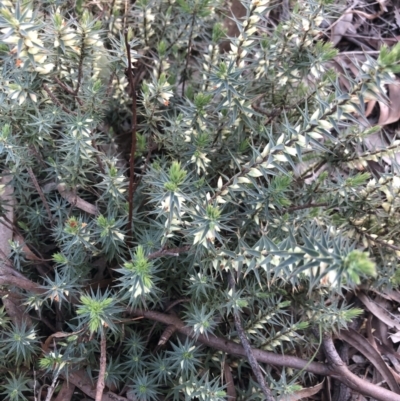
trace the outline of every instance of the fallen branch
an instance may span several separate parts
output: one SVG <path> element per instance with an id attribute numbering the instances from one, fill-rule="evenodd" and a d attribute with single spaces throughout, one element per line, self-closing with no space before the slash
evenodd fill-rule
<path id="1" fill-rule="evenodd" d="M 257 349 L 251 349 L 256 360 L 261 363 L 307 371 L 316 375 L 329 376 L 333 377 L 361 394 L 372 397 L 379 401 L 400 401 L 400 395 L 365 380 L 361 379 L 352 373 L 340 358 L 335 348 L 331 337 L 325 336 L 323 342 L 326 355 L 329 363 L 310 362 L 294 356 L 282 355 Z M 200 334 L 196 336 L 193 330 L 187 326 L 176 316 L 149 310 L 135 309 L 128 308 L 128 312 L 132 315 L 138 317 L 142 317 L 168 325 L 174 325 L 177 329 L 177 331 L 191 338 L 196 338 L 200 342 L 207 346 L 217 349 L 231 355 L 241 357 L 247 357 L 246 352 L 242 346 L 232 341 L 219 337 L 211 335 L 207 336 Z M 9 273 L 4 276 L 0 275 L 0 285 L 13 285 L 26 290 L 31 291 L 37 294 L 41 294 L 46 291 L 38 284 L 33 282 L 28 279 L 15 276 L 11 273 L 12 269 L 3 265 L 0 269 Z M 85 372 L 71 372 L 69 375 L 69 381 L 91 397 L 95 399 L 95 391 L 90 383 L 90 378 L 84 379 Z M 117 395 L 109 392 L 103 395 L 102 401 L 126 401 L 126 398 Z M 16 276 L 21 274 L 15 271 Z M 77 300 L 71 300 L 73 304 Z"/>
<path id="2" fill-rule="evenodd" d="M 337 352 L 332 339 L 331 335 L 325 335 L 323 339 L 323 345 L 326 357 L 329 363 L 330 376 L 332 376 L 350 388 L 360 393 L 374 398 L 380 401 L 400 401 L 400 395 L 384 388 L 376 385 L 366 380 L 361 379 L 350 371 Z"/>
<path id="3" fill-rule="evenodd" d="M 246 353 L 241 345 L 227 339 L 211 335 L 207 336 L 200 334 L 196 336 L 193 330 L 185 325 L 178 317 L 154 311 L 137 309 L 128 309 L 131 315 L 136 316 L 141 316 L 147 319 L 153 320 L 168 325 L 173 324 L 180 333 L 192 338 L 196 337 L 196 339 L 205 345 L 222 351 L 235 356 L 246 357 Z M 319 375 L 328 376 L 332 373 L 327 365 L 322 363 L 312 362 L 293 356 L 281 355 L 257 349 L 252 349 L 254 355 L 257 361 L 260 362 L 277 366 L 288 367 L 301 370 L 303 369 L 307 371 Z"/>
<path id="4" fill-rule="evenodd" d="M 341 359 L 334 348 L 332 340 L 325 339 L 324 344 L 327 354 L 334 356 L 333 349 L 336 354 L 337 358 L 328 358 L 329 364 L 314 362 L 310 362 L 297 357 L 277 354 L 257 349 L 251 349 L 257 361 L 272 365 L 308 371 L 317 375 L 327 376 L 331 376 L 343 383 L 352 389 L 364 395 L 372 397 L 379 401 L 400 401 L 400 396 L 391 391 L 359 378 L 350 371 Z M 195 337 L 194 332 L 190 327 L 185 326 L 183 322 L 177 317 L 153 311 L 148 311 L 137 309 L 130 309 L 129 312 L 135 316 L 142 316 L 145 318 L 163 323 L 167 325 L 172 324 L 177 327 L 177 331 L 191 338 Z M 219 337 L 210 335 L 207 337 L 201 334 L 196 337 L 196 340 L 207 346 L 214 348 L 235 356 L 246 357 L 246 354 L 242 346 L 232 341 Z"/>

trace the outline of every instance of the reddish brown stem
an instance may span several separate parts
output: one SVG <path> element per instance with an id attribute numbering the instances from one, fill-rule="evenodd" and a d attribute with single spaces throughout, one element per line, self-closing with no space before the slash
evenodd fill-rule
<path id="1" fill-rule="evenodd" d="M 130 46 L 128 42 L 128 36 L 126 31 L 125 34 L 125 41 L 127 53 L 128 61 L 127 75 L 129 83 L 132 100 L 132 122 L 131 126 L 132 132 L 132 141 L 130 158 L 129 162 L 130 168 L 129 193 L 128 198 L 129 211 L 128 218 L 128 238 L 132 239 L 133 206 L 134 186 L 134 182 L 135 174 L 134 170 L 135 164 L 135 156 L 137 144 L 137 137 L 136 133 L 137 125 L 137 112 L 136 83 L 133 79 L 131 52 Z"/>
<path id="2" fill-rule="evenodd" d="M 83 107 L 83 103 L 82 101 L 78 96 L 75 90 L 74 90 L 67 85 L 62 82 L 58 77 L 54 77 L 54 79 L 63 90 L 72 95 L 73 95 L 81 107 L 82 105 Z"/>
<path id="3" fill-rule="evenodd" d="M 39 185 L 35 175 L 32 169 L 33 168 L 28 167 L 27 170 L 30 177 L 42 201 L 47 212 L 50 223 L 53 224 L 53 217 L 47 201 L 41 188 Z"/>
<path id="4" fill-rule="evenodd" d="M 294 356 L 282 355 L 257 349 L 251 349 L 257 361 L 277 366 L 290 367 L 294 369 L 304 370 L 318 375 L 331 376 L 335 378 L 349 387 L 364 395 L 370 396 L 380 401 L 400 401 L 400 396 L 391 391 L 362 379 L 353 374 L 338 356 L 331 339 L 325 337 L 324 344 L 328 359 L 328 364 L 314 362 L 310 362 Z M 148 319 L 157 321 L 167 325 L 172 324 L 176 326 L 178 331 L 191 338 L 195 337 L 192 329 L 184 324 L 178 317 L 153 311 L 148 311 L 137 309 L 133 309 L 129 312 L 135 316 L 142 316 Z M 246 353 L 241 345 L 227 339 L 219 337 L 213 335 L 207 336 L 201 334 L 196 337 L 198 341 L 205 345 L 219 350 L 235 356 L 246 357 Z"/>
<path id="5" fill-rule="evenodd" d="M 70 110 L 61 103 L 54 95 L 46 84 L 43 84 L 43 87 L 46 92 L 54 103 L 58 106 L 65 112 L 68 114 L 75 115 L 76 117 L 77 113 Z"/>

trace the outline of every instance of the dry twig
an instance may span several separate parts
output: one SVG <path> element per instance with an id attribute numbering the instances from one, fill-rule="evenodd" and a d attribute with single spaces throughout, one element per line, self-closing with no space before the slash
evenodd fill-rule
<path id="1" fill-rule="evenodd" d="M 256 377 L 257 381 L 261 388 L 266 400 L 269 401 L 274 401 L 274 398 L 266 382 L 262 373 L 259 365 L 254 355 L 251 347 L 241 323 L 241 319 L 240 315 L 238 311 L 234 311 L 234 318 L 236 330 L 238 334 L 250 365 Z M 229 274 L 228 278 L 230 287 L 235 292 L 235 283 L 233 275 Z"/>
<path id="2" fill-rule="evenodd" d="M 130 169 L 129 191 L 128 200 L 129 207 L 128 224 L 128 238 L 131 238 L 132 234 L 133 206 L 133 198 L 135 189 L 134 186 L 135 170 L 134 172 L 135 164 L 135 157 L 137 145 L 137 137 L 136 133 L 137 127 L 137 109 L 136 84 L 133 78 L 131 54 L 131 50 L 128 39 L 128 34 L 129 33 L 125 32 L 125 42 L 128 60 L 128 66 L 126 72 L 130 88 L 130 91 L 132 99 L 132 124 L 131 122 L 132 138 L 131 151 L 129 163 Z"/>
<path id="3" fill-rule="evenodd" d="M 100 367 L 98 380 L 96 390 L 96 394 L 95 401 L 101 401 L 102 399 L 104 389 L 105 385 L 106 363 L 106 335 L 104 331 L 106 329 L 102 328 L 101 334 L 100 351 L 101 349 L 100 360 Z"/>

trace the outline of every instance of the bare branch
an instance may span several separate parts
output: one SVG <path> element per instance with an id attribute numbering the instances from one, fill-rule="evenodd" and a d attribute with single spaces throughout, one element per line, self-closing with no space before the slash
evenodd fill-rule
<path id="1" fill-rule="evenodd" d="M 128 198 L 129 209 L 128 224 L 128 236 L 131 240 L 132 231 L 133 209 L 133 199 L 135 190 L 134 183 L 135 173 L 134 169 L 135 165 L 135 157 L 137 145 L 137 137 L 136 133 L 137 127 L 137 111 L 136 84 L 133 78 L 132 66 L 131 53 L 131 49 L 129 44 L 127 31 L 125 34 L 125 42 L 128 60 L 127 75 L 128 80 L 130 87 L 130 91 L 132 99 L 132 124 L 131 122 L 132 138 L 131 151 L 129 163 L 130 167 L 129 193 Z"/>
<path id="2" fill-rule="evenodd" d="M 185 325 L 179 318 L 175 316 L 154 311 L 137 309 L 128 309 L 131 315 L 136 316 L 142 316 L 148 319 L 160 322 L 167 325 L 173 324 L 177 327 L 177 331 L 191 338 L 195 338 L 205 345 L 222 351 L 235 356 L 246 357 L 246 353 L 241 345 L 227 339 L 211 335 L 207 336 L 200 334 L 196 336 L 193 330 Z M 297 357 L 285 355 L 279 355 L 274 353 L 256 349 L 253 349 L 253 353 L 257 361 L 260 362 L 278 366 L 283 366 L 301 370 L 303 369 L 314 374 L 327 376 L 332 372 L 327 365 L 320 363 L 307 361 Z"/>
<path id="3" fill-rule="evenodd" d="M 33 168 L 28 167 L 27 170 L 30 177 L 39 195 L 39 196 L 43 203 L 49 218 L 50 223 L 53 224 L 53 217 L 47 201 L 41 188 L 32 169 Z"/>
<path id="4" fill-rule="evenodd" d="M 96 390 L 96 394 L 95 401 L 101 401 L 102 399 L 104 389 L 105 385 L 106 363 L 106 339 L 105 330 L 106 329 L 102 328 L 101 334 L 100 351 L 101 349 L 100 360 L 100 367 L 98 380 Z"/>
<path id="5" fill-rule="evenodd" d="M 337 358 L 329 359 L 328 357 L 329 364 L 314 362 L 310 362 L 294 356 L 282 355 L 257 349 L 253 349 L 252 351 L 257 361 L 277 366 L 288 367 L 295 369 L 308 371 L 317 375 L 330 376 L 334 377 L 352 389 L 364 395 L 372 397 L 379 401 L 400 401 L 400 396 L 388 390 L 362 379 L 351 373 L 341 360 L 336 351 Z M 135 316 L 142 316 L 145 318 L 163 323 L 167 325 L 174 324 L 179 332 L 191 338 L 195 337 L 194 331 L 185 325 L 178 317 L 153 311 L 148 311 L 137 309 L 130 309 L 129 312 Z M 200 342 L 207 346 L 214 348 L 235 356 L 246 357 L 246 354 L 242 346 L 232 341 L 216 336 L 207 336 L 200 334 L 195 338 Z M 335 360 L 339 365 L 335 365 Z M 332 339 L 331 341 L 334 350 Z M 329 347 L 329 340 L 327 344 Z"/>
<path id="6" fill-rule="evenodd" d="M 324 351 L 330 366 L 331 373 L 330 375 L 334 377 L 349 387 L 364 395 L 370 396 L 380 401 L 400 401 L 400 395 L 384 388 L 378 386 L 366 380 L 361 379 L 350 371 L 337 352 L 332 339 L 330 335 L 325 334 L 323 340 Z"/>
<path id="7" fill-rule="evenodd" d="M 43 87 L 46 92 L 54 103 L 58 106 L 65 112 L 72 115 L 77 115 L 77 113 L 70 110 L 61 103 L 54 95 L 46 84 L 43 84 Z"/>
<path id="8" fill-rule="evenodd" d="M 251 347 L 241 323 L 241 319 L 239 311 L 234 311 L 234 316 L 235 326 L 248 360 L 251 367 L 256 377 L 257 381 L 261 388 L 267 401 L 274 401 L 271 391 L 268 386 L 261 371 L 260 367 L 254 355 Z M 230 287 L 235 292 L 235 283 L 233 275 L 229 274 L 228 278 Z"/>

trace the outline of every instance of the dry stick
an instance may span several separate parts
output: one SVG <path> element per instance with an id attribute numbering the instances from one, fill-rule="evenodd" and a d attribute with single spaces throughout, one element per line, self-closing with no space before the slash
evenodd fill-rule
<path id="1" fill-rule="evenodd" d="M 327 364 L 315 362 L 310 362 L 294 356 L 282 355 L 257 349 L 252 349 L 253 353 L 257 361 L 272 365 L 307 371 L 317 375 L 331 376 L 342 382 L 352 389 L 357 391 L 364 395 L 372 397 L 379 401 L 400 401 L 400 396 L 392 392 L 360 378 L 350 372 L 347 367 L 340 369 L 331 363 Z M 227 339 L 211 335 L 207 336 L 201 334 L 196 337 L 194 332 L 191 328 L 186 326 L 178 317 L 153 311 L 148 311 L 137 309 L 130 309 L 129 312 L 135 316 L 142 316 L 148 319 L 157 321 L 167 325 L 174 324 L 179 332 L 191 338 L 195 338 L 205 345 L 238 357 L 246 357 L 246 353 L 241 345 Z"/>
<path id="2" fill-rule="evenodd" d="M 14 274 L 17 272 L 11 272 L 6 270 L 12 270 L 3 265 L 4 266 L 0 266 L 0 285 L 15 286 L 21 289 L 42 295 L 46 292 L 46 289 L 40 287 L 40 285 L 29 280 L 28 279 L 19 277 Z"/>
<path id="3" fill-rule="evenodd" d="M 246 357 L 246 353 L 241 345 L 227 339 L 211 335 L 206 336 L 202 334 L 196 336 L 193 330 L 185 325 L 178 317 L 171 315 L 154 311 L 135 309 L 128 309 L 129 313 L 134 316 L 142 316 L 147 319 L 157 321 L 166 325 L 172 324 L 176 326 L 178 331 L 188 337 L 196 339 L 205 345 L 222 351 L 234 356 L 242 357 Z M 266 351 L 253 349 L 253 353 L 257 361 L 268 364 L 302 370 L 303 369 L 314 374 L 327 376 L 332 373 L 328 366 L 322 363 L 307 361 L 295 356 L 281 355 Z"/>
<path id="4" fill-rule="evenodd" d="M 127 24 L 128 8 L 128 0 L 125 0 L 124 9 L 125 7 L 124 11 L 123 28 L 125 32 Z"/>
<path id="5" fill-rule="evenodd" d="M 266 382 L 262 373 L 259 365 L 254 355 L 251 347 L 241 323 L 241 319 L 239 311 L 234 311 L 234 316 L 235 326 L 250 365 L 256 377 L 257 381 L 261 388 L 267 401 L 274 401 L 274 398 Z M 233 275 L 229 272 L 228 278 L 231 289 L 235 292 L 235 283 Z"/>
<path id="6" fill-rule="evenodd" d="M 226 383 L 227 392 L 228 400 L 231 401 L 236 401 L 236 391 L 233 378 L 232 372 L 231 372 L 229 364 L 225 361 L 223 371 L 224 369 L 224 376 Z"/>
<path id="7" fill-rule="evenodd" d="M 383 240 L 381 240 L 377 238 L 375 238 L 371 235 L 364 232 L 356 227 L 355 227 L 358 233 L 362 235 L 363 235 L 369 239 L 371 241 L 383 246 L 387 247 L 396 251 L 400 251 L 400 247 L 393 245 Z"/>
<path id="8" fill-rule="evenodd" d="M 165 345 L 172 335 L 176 332 L 177 328 L 174 324 L 171 324 L 166 327 L 159 339 L 156 349 L 157 351 L 161 346 Z M 182 298 L 184 299 L 179 299 L 171 303 L 164 311 L 166 313 L 172 309 L 172 308 L 180 303 L 185 302 L 190 302 L 190 298 Z M 176 313 L 172 311 L 172 314 L 176 316 Z M 152 328 L 153 329 L 156 322 L 155 322 Z"/>
<path id="9" fill-rule="evenodd" d="M 76 117 L 77 113 L 70 110 L 61 103 L 54 95 L 46 84 L 43 84 L 43 87 L 46 92 L 56 105 L 60 107 L 62 110 L 68 114 L 75 115 Z"/>
<path id="10" fill-rule="evenodd" d="M 373 397 L 379 401 L 400 401 L 400 396 L 390 391 L 362 379 L 351 373 L 340 358 L 335 349 L 331 338 L 326 337 L 323 342 L 330 365 L 314 362 L 310 362 L 297 357 L 277 354 L 256 349 L 252 350 L 254 356 L 257 361 L 278 366 L 283 366 L 301 370 L 303 369 L 307 371 L 315 374 L 334 377 L 345 384 L 349 387 L 365 395 Z M 172 324 L 176 326 L 178 331 L 191 338 L 195 337 L 193 330 L 185 325 L 178 317 L 153 311 L 148 311 L 137 309 L 129 309 L 130 313 L 135 316 L 142 316 L 148 319 L 158 321 L 167 325 Z M 243 347 L 235 342 L 215 336 L 206 336 L 201 334 L 197 336 L 197 340 L 206 345 L 220 350 L 229 354 L 243 357 L 247 356 Z M 0 285 L 14 285 L 29 291 L 41 294 L 45 292 L 38 284 L 26 279 L 21 279 L 11 275 L 4 277 L 0 277 Z M 6 270 L 12 270 L 7 267 Z"/>
<path id="11" fill-rule="evenodd" d="M 75 92 L 75 90 L 74 90 L 64 83 L 57 77 L 54 77 L 54 79 L 61 87 L 65 91 L 70 94 L 73 95 L 81 107 L 82 105 L 83 107 L 83 103 L 82 101 Z"/>
<path id="12" fill-rule="evenodd" d="M 256 349 L 252 349 L 256 361 L 273 365 L 308 371 L 317 375 L 332 376 L 345 384 L 349 387 L 365 395 L 373 397 L 379 401 L 400 401 L 400 396 L 390 391 L 362 379 L 351 373 L 337 354 L 332 340 L 328 338 L 324 341 L 325 350 L 327 354 L 330 365 L 314 362 L 310 362 L 294 356 L 282 355 Z M 242 346 L 232 341 L 215 336 L 206 336 L 201 334 L 196 337 L 194 332 L 191 328 L 186 326 L 178 317 L 153 311 L 137 309 L 129 309 L 129 313 L 134 316 L 138 316 L 163 323 L 167 325 L 174 324 L 179 332 L 191 338 L 195 338 L 205 345 L 222 351 L 234 356 L 245 357 L 246 353 Z M 17 274 L 12 269 L 2 266 L 2 268 L 11 273 L 5 277 L 0 276 L 0 285 L 14 285 L 20 288 L 39 294 L 43 294 L 45 289 L 40 288 L 39 284 L 33 282 L 25 278 L 23 280 L 12 275 L 12 273 Z M 80 380 L 73 381 L 70 377 L 71 382 L 79 387 L 82 384 Z M 120 399 L 127 400 L 122 397 L 115 398 L 115 394 L 112 394 L 114 400 Z M 107 401 L 110 393 L 105 394 Z M 75 303 L 74 299 L 71 303 Z"/>
<path id="13" fill-rule="evenodd" d="M 364 395 L 367 395 L 381 401 L 400 401 L 400 395 L 397 394 L 391 391 L 373 384 L 365 380 L 361 379 L 350 371 L 337 352 L 332 339 L 331 335 L 324 335 L 323 341 L 324 351 L 330 365 L 331 373 L 330 375 L 336 378 L 349 387 Z"/>
<path id="14" fill-rule="evenodd" d="M 25 242 L 24 238 L 17 226 L 4 215 L 2 218 L 4 220 L 0 220 L 0 224 L 4 224 L 7 227 L 12 227 L 13 230 L 15 234 L 15 239 L 19 241 L 20 242 Z M 40 256 L 37 260 L 45 263 L 51 259 L 45 260 L 42 255 L 37 248 L 34 247 L 31 243 L 29 249 L 33 249 L 36 253 L 36 254 Z M 13 267 L 11 263 L 10 262 L 10 266 Z M 4 223 L 6 222 L 7 224 Z"/>
<path id="15" fill-rule="evenodd" d="M 35 175 L 33 171 L 29 166 L 27 169 L 27 170 L 30 177 L 42 201 L 47 212 L 49 219 L 50 223 L 53 224 L 53 217 L 47 201 L 40 186 L 39 185 Z"/>
<path id="16" fill-rule="evenodd" d="M 56 386 L 58 383 L 59 370 L 58 370 L 53 379 L 52 383 L 48 388 L 47 395 L 45 401 L 51 401 L 51 399 L 55 390 Z"/>
<path id="17" fill-rule="evenodd" d="M 169 325 L 168 325 L 161 336 L 156 348 L 157 350 L 159 346 L 160 346 L 165 344 L 172 335 L 178 329 L 173 324 Z M 180 303 L 185 302 L 190 302 L 190 298 L 182 298 L 184 299 L 180 299 L 176 300 L 169 305 L 168 306 L 164 311 L 164 313 L 166 313 L 174 307 Z M 146 344 L 148 344 L 150 340 L 153 331 L 156 326 L 157 322 L 154 322 L 153 326 L 151 328 L 147 337 Z"/>
<path id="18" fill-rule="evenodd" d="M 189 246 L 183 246 L 185 247 L 178 248 L 174 248 L 164 249 L 164 248 L 158 251 L 156 251 L 148 255 L 147 258 L 149 260 L 161 257 L 168 256 L 178 256 L 182 253 L 189 251 L 191 247 Z"/>
<path id="19" fill-rule="evenodd" d="M 157 344 L 157 348 L 161 346 L 165 345 L 170 338 L 175 332 L 177 330 L 175 326 L 176 325 L 170 324 L 172 325 L 167 326 L 160 337 L 158 342 Z"/>
<path id="20" fill-rule="evenodd" d="M 194 10 L 193 13 L 191 23 L 188 45 L 186 57 L 185 67 L 183 73 L 182 92 L 182 97 L 184 97 L 185 85 L 188 73 L 187 69 L 188 70 L 190 55 L 192 45 L 192 41 L 194 26 L 195 21 L 196 13 Z"/>
<path id="21" fill-rule="evenodd" d="M 73 192 L 67 189 L 65 184 L 58 184 L 57 189 L 61 196 L 69 202 L 74 206 L 84 211 L 89 214 L 96 215 L 98 214 L 98 210 L 96 206 L 86 201 L 77 195 Z"/>
<path id="22" fill-rule="evenodd" d="M 128 35 L 125 31 L 125 43 L 127 52 L 128 60 L 128 65 L 127 72 L 130 88 L 132 99 L 132 122 L 131 126 L 132 130 L 132 138 L 131 153 L 129 162 L 130 166 L 129 194 L 128 197 L 129 210 L 128 221 L 128 239 L 132 237 L 133 204 L 134 188 L 134 175 L 135 177 L 134 169 L 135 165 L 134 162 L 136 150 L 137 142 L 136 130 L 137 128 L 137 113 L 136 106 L 137 108 L 136 89 L 136 83 L 134 83 L 133 78 L 131 55 L 130 46 L 128 40 Z"/>
<path id="23" fill-rule="evenodd" d="M 106 336 L 104 332 L 104 328 L 102 328 L 101 333 L 101 338 L 100 347 L 101 351 L 100 358 L 100 367 L 99 376 L 96 389 L 96 396 L 95 401 L 100 401 L 102 400 L 103 392 L 105 385 L 106 363 Z"/>
<path id="24" fill-rule="evenodd" d="M 74 95 L 77 96 L 79 92 L 82 81 L 83 75 L 83 60 L 85 56 L 84 50 L 85 48 L 85 42 L 86 34 L 87 33 L 83 32 L 82 37 L 80 50 L 80 54 L 78 67 L 78 71 L 77 86 L 74 92 Z"/>
<path id="25" fill-rule="evenodd" d="M 302 205 L 289 207 L 283 210 L 283 212 L 287 212 L 289 213 L 295 211 L 307 209 L 312 208 L 324 207 L 328 207 L 330 205 L 327 203 L 320 203 L 312 204 L 314 203 L 310 203 L 308 204 Z"/>

